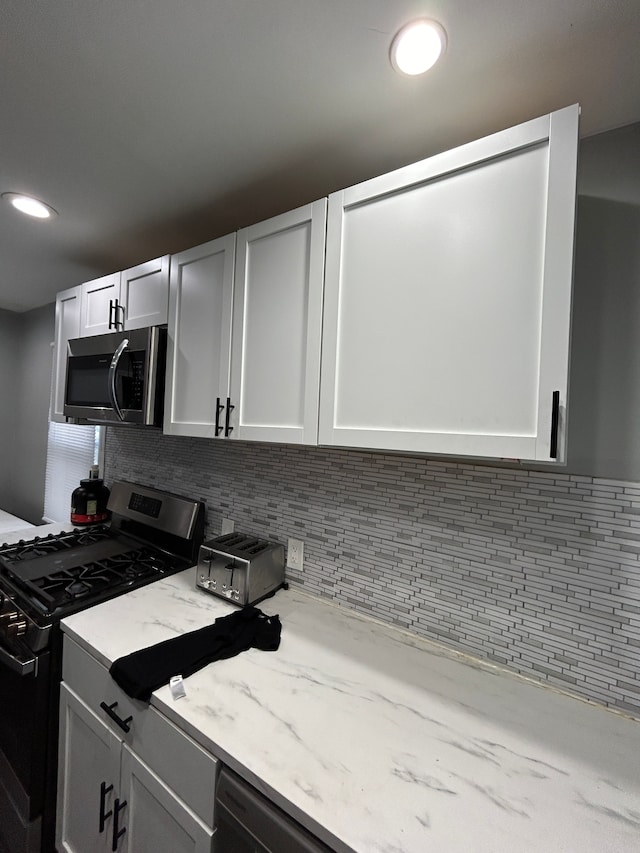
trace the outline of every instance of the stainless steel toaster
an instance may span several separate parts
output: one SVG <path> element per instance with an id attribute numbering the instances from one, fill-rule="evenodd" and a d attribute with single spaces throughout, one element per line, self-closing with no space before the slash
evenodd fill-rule
<path id="1" fill-rule="evenodd" d="M 241 606 L 254 604 L 285 584 L 285 566 L 284 545 L 238 532 L 228 533 L 203 543 L 199 550 L 196 580 L 197 587 Z"/>

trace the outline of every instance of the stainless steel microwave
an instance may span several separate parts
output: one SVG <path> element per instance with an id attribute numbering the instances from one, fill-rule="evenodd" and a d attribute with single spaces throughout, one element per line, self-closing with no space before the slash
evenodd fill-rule
<path id="1" fill-rule="evenodd" d="M 146 328 L 69 340 L 68 344 L 64 407 L 64 415 L 73 422 L 87 424 L 162 426 L 163 416 L 167 327 L 155 326 Z"/>

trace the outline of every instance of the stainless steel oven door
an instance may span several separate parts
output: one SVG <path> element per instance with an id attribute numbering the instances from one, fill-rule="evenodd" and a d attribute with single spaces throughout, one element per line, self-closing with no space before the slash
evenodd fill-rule
<path id="1" fill-rule="evenodd" d="M 51 652 L 45 651 L 34 657 L 24 645 L 17 641 L 9 645 L 3 642 L 0 650 L 0 853 L 38 853 L 42 849 L 43 811 L 47 787 L 50 782 L 47 760 L 51 744 L 50 722 L 57 717 L 52 702 Z"/>

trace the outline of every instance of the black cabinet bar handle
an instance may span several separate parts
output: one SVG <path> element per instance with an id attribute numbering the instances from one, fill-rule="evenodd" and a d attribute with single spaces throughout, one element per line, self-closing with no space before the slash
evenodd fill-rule
<path id="1" fill-rule="evenodd" d="M 113 785 L 107 786 L 105 781 L 102 781 L 100 789 L 100 800 L 99 823 L 99 832 L 101 833 L 104 831 L 106 819 L 112 815 L 112 809 L 105 813 L 105 802 L 106 794 L 110 792 L 113 788 Z"/>
<path id="2" fill-rule="evenodd" d="M 126 827 L 119 828 L 119 818 L 120 812 L 127 806 L 127 801 L 125 800 L 121 802 L 116 797 L 114 808 L 114 820 L 112 842 L 112 851 L 115 853 L 117 850 L 119 838 L 126 832 Z"/>
<path id="3" fill-rule="evenodd" d="M 116 302 L 116 327 L 119 328 L 124 329 L 125 309 L 124 305 L 121 305 L 117 299 Z M 118 319 L 118 312 L 121 312 L 121 319 Z"/>
<path id="4" fill-rule="evenodd" d="M 236 407 L 231 405 L 229 396 L 227 398 L 226 406 L 225 425 L 225 437 L 228 437 L 233 430 L 233 427 L 230 426 L 230 415 L 231 411 Z"/>
<path id="5" fill-rule="evenodd" d="M 559 415 L 560 391 L 554 391 L 552 397 L 551 435 L 550 436 L 550 458 L 557 459 L 558 434 L 559 428 Z"/>
<path id="6" fill-rule="evenodd" d="M 226 407 L 220 401 L 220 397 L 216 397 L 216 405 L 215 428 L 215 434 L 216 438 L 223 430 L 223 427 L 219 424 L 220 419 L 220 415 L 221 411 Z"/>
<path id="7" fill-rule="evenodd" d="M 114 710 L 117 706 L 117 701 L 108 706 L 104 701 L 100 703 L 100 708 L 106 712 L 107 714 L 124 732 L 128 733 L 130 730 L 129 724 L 133 718 L 132 715 L 125 719 L 122 719 Z"/>
<path id="8" fill-rule="evenodd" d="M 111 329 L 116 326 L 115 325 L 113 317 L 114 313 L 114 300 L 109 300 L 109 319 L 108 328 Z"/>

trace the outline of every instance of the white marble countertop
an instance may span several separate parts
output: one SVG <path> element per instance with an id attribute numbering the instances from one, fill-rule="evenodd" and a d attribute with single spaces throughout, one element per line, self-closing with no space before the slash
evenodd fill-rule
<path id="1" fill-rule="evenodd" d="M 36 526 L 26 521 L 8 513 L 4 510 L 0 510 L 0 537 L 2 542 L 12 542 L 17 534 L 17 539 L 24 538 L 26 533 L 28 535 L 29 530 L 35 530 Z"/>
<path id="2" fill-rule="evenodd" d="M 640 723 L 505 672 L 291 589 L 259 605 L 265 613 L 281 615 L 282 637 L 278 652 L 247 651 L 230 660 L 212 663 L 185 681 L 187 696 L 174 702 L 167 686 L 154 693 L 151 703 L 336 850 L 363 853 L 597 853 L 629 853 L 640 848 Z M 120 656 L 208 624 L 235 608 L 195 587 L 194 568 L 65 619 L 63 629 L 107 666 Z"/>
<path id="3" fill-rule="evenodd" d="M 4 521 L 7 523 L 0 525 L 0 543 L 14 544 L 21 540 L 27 540 L 32 539 L 37 536 L 42 537 L 52 533 L 56 534 L 64 530 L 71 530 L 73 525 L 69 524 L 54 523 L 39 525 L 33 525 L 25 521 L 22 526 L 18 526 L 18 520 L 13 517 L 14 521 L 10 521 L 0 518 L 0 521 Z"/>

